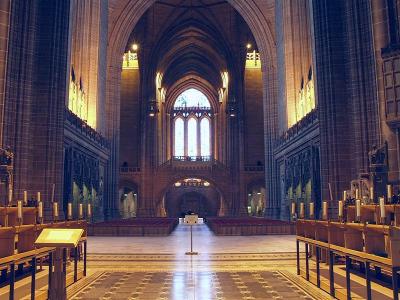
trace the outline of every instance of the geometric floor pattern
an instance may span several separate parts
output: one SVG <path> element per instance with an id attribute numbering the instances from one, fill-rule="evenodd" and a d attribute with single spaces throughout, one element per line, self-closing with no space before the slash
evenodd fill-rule
<path id="1" fill-rule="evenodd" d="M 270 271 L 258 272 L 253 272 L 105 272 L 95 281 L 72 298 L 77 300 L 112 299 L 155 300 L 184 300 L 188 299 L 205 300 L 236 300 L 267 299 L 284 299 L 288 300 L 303 299 L 314 299 L 287 279 L 278 271 Z"/>
<path id="2" fill-rule="evenodd" d="M 205 224 L 196 226 L 194 250 L 199 251 L 198 255 L 185 255 L 189 244 L 189 227 L 180 224 L 169 237 L 128 237 L 124 238 L 104 237 L 88 237 L 88 276 L 79 281 L 68 289 L 68 299 L 85 300 L 100 299 L 105 300 L 118 299 L 141 300 L 262 300 L 274 299 L 293 300 L 313 299 L 322 300 L 331 299 L 329 295 L 296 274 L 295 240 L 293 236 L 263 236 L 225 237 L 215 236 Z"/>

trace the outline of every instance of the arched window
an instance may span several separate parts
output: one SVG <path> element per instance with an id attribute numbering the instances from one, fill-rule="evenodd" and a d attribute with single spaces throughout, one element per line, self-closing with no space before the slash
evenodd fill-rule
<path id="1" fill-rule="evenodd" d="M 201 92 L 198 90 L 192 88 L 183 92 L 176 100 L 174 106 L 174 108 L 188 107 L 199 107 L 210 108 L 210 103 L 206 96 Z"/>
<path id="2" fill-rule="evenodd" d="M 185 137 L 184 130 L 184 120 L 181 118 L 177 118 L 175 121 L 175 129 L 174 134 L 175 132 L 174 139 L 175 143 L 174 147 L 175 151 L 175 156 L 184 156 L 185 154 L 184 135 Z"/>
<path id="3" fill-rule="evenodd" d="M 195 157 L 198 155 L 197 150 L 197 120 L 193 117 L 191 117 L 188 122 L 188 156 L 191 157 Z"/>
<path id="4" fill-rule="evenodd" d="M 206 156 L 210 156 L 210 122 L 208 118 L 203 118 L 200 123 L 200 131 L 201 137 L 200 135 L 201 147 L 201 156 L 206 157 Z"/>
<path id="5" fill-rule="evenodd" d="M 173 156 L 177 159 L 193 160 L 204 159 L 209 159 L 211 155 L 211 134 L 212 130 L 210 121 L 212 117 L 211 105 L 208 99 L 201 91 L 192 88 L 185 91 L 177 97 L 172 110 L 173 126 L 174 137 L 173 146 Z"/>

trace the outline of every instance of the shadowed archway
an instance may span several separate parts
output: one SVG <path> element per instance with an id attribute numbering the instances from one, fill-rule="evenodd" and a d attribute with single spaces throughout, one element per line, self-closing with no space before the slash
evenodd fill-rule
<path id="1" fill-rule="evenodd" d="M 109 195 L 108 199 L 113 199 L 116 192 L 114 187 L 118 181 L 118 166 L 120 95 L 121 73 L 122 57 L 131 33 L 141 17 L 156 1 L 142 0 L 138 1 L 127 0 L 112 2 L 113 11 L 110 15 L 110 26 L 108 42 L 107 77 L 106 109 L 105 113 L 107 122 L 107 136 L 112 142 L 111 146 L 113 155 L 111 159 L 109 169 L 110 183 L 108 191 Z M 256 0 L 243 1 L 237 0 L 226 1 L 233 6 L 246 22 L 254 35 L 263 63 L 263 93 L 264 113 L 265 151 L 267 167 L 273 168 L 272 151 L 273 142 L 276 135 L 276 118 L 277 114 L 276 97 L 276 53 L 274 35 L 272 27 L 274 11 L 274 4 L 272 0 L 270 6 L 264 4 L 263 7 L 269 7 L 270 11 L 266 9 L 260 10 Z M 269 200 L 266 211 L 266 216 L 274 216 L 277 206 L 270 176 L 271 172 L 266 172 L 267 191 Z M 115 203 L 111 200 L 106 205 L 112 212 L 116 208 Z M 266 27 L 265 24 L 272 24 Z"/>

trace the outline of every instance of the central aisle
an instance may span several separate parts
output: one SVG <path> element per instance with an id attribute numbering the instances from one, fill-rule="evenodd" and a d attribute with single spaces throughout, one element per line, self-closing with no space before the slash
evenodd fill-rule
<path id="1" fill-rule="evenodd" d="M 224 237 L 214 236 L 206 225 L 198 225 L 193 228 L 194 240 L 194 251 L 198 251 L 200 255 L 192 256 L 184 255 L 190 246 L 190 227 L 180 224 L 171 236 L 165 237 L 89 237 L 88 243 L 89 247 L 88 264 L 89 276 L 79 282 L 68 291 L 69 298 L 86 300 L 91 299 L 126 299 L 149 300 L 209 300 L 296 299 L 331 299 L 314 286 L 295 275 L 296 269 L 295 241 L 294 236 L 264 236 Z"/>
<path id="2" fill-rule="evenodd" d="M 194 250 L 200 253 L 264 253 L 287 252 L 295 252 L 295 236 L 285 235 L 253 236 L 215 236 L 205 223 L 193 226 L 193 236 Z M 170 236 L 162 237 L 89 237 L 88 253 L 104 254 L 108 253 L 119 254 L 160 253 L 184 254 L 190 247 L 190 227 L 180 223 L 175 230 Z"/>

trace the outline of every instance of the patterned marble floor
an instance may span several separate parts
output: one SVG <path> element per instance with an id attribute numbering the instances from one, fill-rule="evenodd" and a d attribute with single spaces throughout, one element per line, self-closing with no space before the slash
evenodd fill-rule
<path id="1" fill-rule="evenodd" d="M 163 300 L 239 300 L 262 299 L 331 299 L 328 295 L 295 274 L 296 256 L 294 252 L 294 238 L 290 236 L 224 237 L 215 237 L 205 225 L 197 226 L 195 233 L 195 250 L 200 252 L 197 256 L 184 255 L 188 247 L 187 227 L 180 225 L 170 237 L 137 238 L 133 237 L 120 239 L 112 238 L 89 238 L 89 253 L 88 258 L 89 276 L 79 282 L 68 290 L 68 298 L 77 300 L 112 299 Z"/>
<path id="2" fill-rule="evenodd" d="M 105 272 L 95 281 L 89 286 L 72 298 L 77 300 L 104 299 L 170 300 L 182 300 L 186 299 L 207 300 L 231 300 L 270 299 L 314 299 L 309 295 L 291 282 L 280 271 L 248 272 L 210 272 Z"/>
<path id="3" fill-rule="evenodd" d="M 295 252 L 295 236 L 287 235 L 247 236 L 216 236 L 210 231 L 206 225 L 202 224 L 193 227 L 193 240 L 195 251 L 202 253 L 236 253 L 240 252 L 251 253 L 280 252 Z M 179 225 L 171 235 L 166 237 L 89 237 L 88 251 L 92 253 L 178 253 L 183 253 L 188 250 L 190 239 L 190 230 L 189 226 Z"/>

